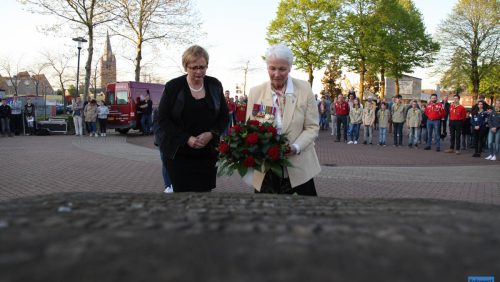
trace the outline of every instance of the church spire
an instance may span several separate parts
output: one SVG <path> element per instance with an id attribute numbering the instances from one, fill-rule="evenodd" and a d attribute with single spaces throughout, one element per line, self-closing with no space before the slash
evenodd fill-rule
<path id="1" fill-rule="evenodd" d="M 112 52 L 110 40 L 109 33 L 107 30 L 107 37 L 105 42 L 104 51 L 104 57 L 107 59 L 105 60 L 110 60 L 113 54 Z"/>

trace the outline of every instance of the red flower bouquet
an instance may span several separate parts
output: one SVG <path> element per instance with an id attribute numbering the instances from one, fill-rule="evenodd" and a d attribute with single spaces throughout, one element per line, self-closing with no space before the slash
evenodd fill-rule
<path id="1" fill-rule="evenodd" d="M 277 134 L 277 130 L 272 124 L 266 122 L 262 123 L 256 120 L 250 120 L 245 123 L 235 125 L 229 129 L 229 134 L 223 137 L 218 146 L 219 158 L 217 165 L 219 175 L 232 175 L 236 169 L 242 178 L 247 172 L 249 168 L 253 168 L 262 172 L 266 172 L 270 170 L 277 175 L 282 175 L 282 167 L 290 166 L 289 161 L 284 157 L 290 150 L 286 136 Z"/>

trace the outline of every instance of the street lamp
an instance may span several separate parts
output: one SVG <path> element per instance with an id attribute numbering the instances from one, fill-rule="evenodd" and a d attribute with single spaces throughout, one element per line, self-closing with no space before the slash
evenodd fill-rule
<path id="1" fill-rule="evenodd" d="M 76 96 L 79 96 L 79 74 L 80 56 L 80 52 L 82 48 L 83 43 L 87 42 L 87 40 L 82 37 L 75 37 L 77 38 L 73 38 L 72 40 L 77 42 L 78 54 L 77 72 L 76 87 Z"/>

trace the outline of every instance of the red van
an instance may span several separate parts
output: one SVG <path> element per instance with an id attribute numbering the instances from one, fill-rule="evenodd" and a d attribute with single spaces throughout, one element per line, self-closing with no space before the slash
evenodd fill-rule
<path id="1" fill-rule="evenodd" d="M 159 84 L 136 82 L 116 82 L 108 84 L 106 88 L 106 93 L 105 100 L 110 110 L 108 117 L 108 128 L 114 129 L 119 132 L 125 134 L 131 129 L 140 129 L 140 120 L 137 119 L 137 115 L 136 104 L 139 98 L 143 100 L 149 90 L 150 97 L 153 103 L 153 108 L 157 108 L 159 104 L 164 88 L 164 84 Z"/>

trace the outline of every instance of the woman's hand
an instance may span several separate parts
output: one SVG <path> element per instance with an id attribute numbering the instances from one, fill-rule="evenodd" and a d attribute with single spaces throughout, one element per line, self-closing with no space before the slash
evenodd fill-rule
<path id="1" fill-rule="evenodd" d="M 191 148 L 196 149 L 200 149 L 205 147 L 213 138 L 213 136 L 211 132 L 204 132 L 197 136 L 196 137 L 192 136 L 189 138 L 187 143 Z"/>

